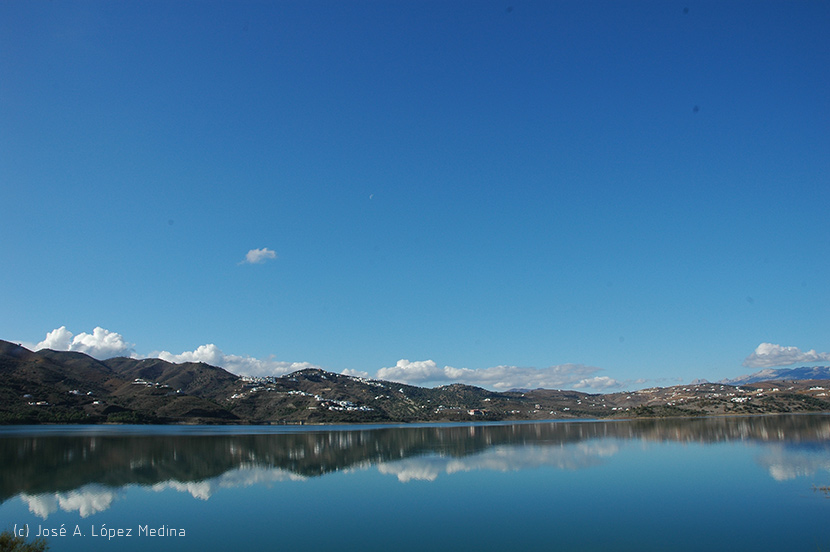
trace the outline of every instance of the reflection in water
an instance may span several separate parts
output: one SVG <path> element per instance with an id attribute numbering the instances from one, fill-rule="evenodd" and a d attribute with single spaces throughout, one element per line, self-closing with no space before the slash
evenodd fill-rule
<path id="1" fill-rule="evenodd" d="M 30 512 L 44 519 L 59 509 L 68 512 L 78 511 L 82 519 L 96 513 L 107 510 L 115 499 L 123 493 L 96 484 L 92 484 L 66 493 L 62 493 L 30 495 L 26 493 L 21 493 L 20 497 L 28 506 Z"/>
<path id="2" fill-rule="evenodd" d="M 37 428 L 7 428 L 0 433 L 0 501 L 19 496 L 34 514 L 44 519 L 58 510 L 78 513 L 83 518 L 107 509 L 124 494 L 126 487 L 139 486 L 156 491 L 174 489 L 205 501 L 219 489 L 269 485 L 283 481 L 305 479 L 339 471 L 376 467 L 380 473 L 392 475 L 402 482 L 435 480 L 439 475 L 482 470 L 505 472 L 544 467 L 573 471 L 607 462 L 627 443 L 668 441 L 701 444 L 735 441 L 764 443 L 764 451 L 757 460 L 775 480 L 784 480 L 830 470 L 830 417 L 823 415 L 797 416 L 618 421 L 610 422 L 564 422 L 463 426 L 380 427 L 332 430 L 289 428 L 241 428 L 216 430 L 212 428 L 90 428 L 86 431 L 71 427 L 65 431 Z"/>
<path id="3" fill-rule="evenodd" d="M 269 485 L 275 482 L 306 479 L 305 477 L 276 468 L 242 467 L 227 472 L 218 477 L 196 482 L 167 481 L 154 484 L 151 488 L 155 491 L 160 491 L 171 489 L 187 493 L 198 499 L 207 500 L 220 488 L 241 488 L 256 485 Z"/>
<path id="4" fill-rule="evenodd" d="M 758 459 L 759 464 L 763 466 L 775 480 L 780 481 L 790 480 L 795 478 L 812 476 L 822 471 L 830 472 L 830 446 L 802 447 L 794 448 L 776 444 L 765 448 L 765 452 Z"/>
<path id="5" fill-rule="evenodd" d="M 497 446 L 467 457 L 459 458 L 447 456 L 429 456 L 413 457 L 398 461 L 378 464 L 378 469 L 381 473 L 395 475 L 401 483 L 413 480 L 433 481 L 442 473 L 449 474 L 472 471 L 515 471 L 545 467 L 573 470 L 584 468 L 599 464 L 602 458 L 610 457 L 619 450 L 619 444 L 615 441 L 591 441 L 584 443 L 577 443 L 564 446 L 515 445 Z"/>

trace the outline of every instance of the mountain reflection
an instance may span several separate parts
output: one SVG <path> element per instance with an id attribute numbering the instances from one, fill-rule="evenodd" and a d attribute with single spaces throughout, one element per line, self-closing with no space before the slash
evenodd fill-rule
<path id="1" fill-rule="evenodd" d="M 820 415 L 762 417 L 535 423 L 490 425 L 390 427 L 329 430 L 297 428 L 240 428 L 217 430 L 210 428 L 95 428 L 79 429 L 7 428 L 0 431 L 0 500 L 4 502 L 18 495 L 35 515 L 45 518 L 60 509 L 86 517 L 109 508 L 132 485 L 159 492 L 171 489 L 189 494 L 204 501 L 219 489 L 269 485 L 285 481 L 317 477 L 333 472 L 373 467 L 402 481 L 432 481 L 443 474 L 482 470 L 507 471 L 544 467 L 574 471 L 609 461 L 626 441 L 707 443 L 746 441 L 766 444 L 757 461 L 777 480 L 789 479 L 830 469 L 830 416 Z"/>

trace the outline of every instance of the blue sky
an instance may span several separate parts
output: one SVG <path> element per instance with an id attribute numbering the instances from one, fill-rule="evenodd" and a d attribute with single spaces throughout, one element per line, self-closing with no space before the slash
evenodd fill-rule
<path id="1" fill-rule="evenodd" d="M 734 376 L 760 368 L 830 360 L 830 50 L 828 2 L 241 2 L 58 2 L 14 0 L 0 3 L 0 228 L 4 261 L 0 276 L 0 339 L 110 354 L 207 360 L 241 372 L 272 373 L 309 365 L 427 385 L 463 381 L 493 388 L 540 386 L 609 390 Z"/>

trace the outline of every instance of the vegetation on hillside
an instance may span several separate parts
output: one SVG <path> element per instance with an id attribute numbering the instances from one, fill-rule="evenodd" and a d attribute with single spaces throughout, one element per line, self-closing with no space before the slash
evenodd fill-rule
<path id="1" fill-rule="evenodd" d="M 36 539 L 30 542 L 26 542 L 25 538 L 19 536 L 15 536 L 11 530 L 6 530 L 0 533 L 0 552 L 44 552 L 50 548 L 44 538 Z"/>
<path id="2" fill-rule="evenodd" d="M 744 385 L 703 383 L 602 394 L 546 389 L 500 392 L 459 384 L 427 388 L 386 381 L 377 381 L 309 368 L 278 377 L 244 378 L 203 363 L 174 364 L 158 359 L 117 358 L 99 361 L 77 352 L 34 351 L 0 340 L 0 424 L 84 423 L 156 424 L 179 423 L 204 424 L 357 423 L 530 420 L 553 419 L 659 417 L 830 411 L 830 401 L 824 388 L 830 388 L 830 382 L 812 381 L 763 382 Z"/>

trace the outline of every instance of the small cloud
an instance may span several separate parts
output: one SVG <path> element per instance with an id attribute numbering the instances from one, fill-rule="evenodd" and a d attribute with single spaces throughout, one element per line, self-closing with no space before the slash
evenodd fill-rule
<path id="1" fill-rule="evenodd" d="M 46 339 L 35 345 L 35 350 L 48 349 L 63 351 L 74 351 L 81 352 L 98 359 L 106 359 L 119 356 L 132 356 L 134 345 L 125 341 L 120 334 L 96 326 L 91 334 L 83 332 L 75 336 L 65 326 L 61 327 L 47 333 Z"/>
<path id="2" fill-rule="evenodd" d="M 369 373 L 365 371 L 355 370 L 349 369 L 345 369 L 340 373 L 347 376 L 357 377 L 360 378 L 369 379 L 370 377 Z"/>
<path id="3" fill-rule="evenodd" d="M 586 388 L 597 389 L 604 389 L 619 388 L 622 384 L 618 381 L 612 378 L 605 376 L 595 376 L 597 377 L 585 378 L 573 385 L 574 388 L 579 389 Z"/>
<path id="4" fill-rule="evenodd" d="M 787 346 L 787 347 L 776 344 L 768 343 L 762 343 L 742 363 L 744 367 L 761 368 L 765 368 L 791 365 L 797 363 L 804 363 L 830 361 L 830 353 L 825 352 L 819 353 L 814 350 L 803 352 L 798 347 Z"/>
<path id="5" fill-rule="evenodd" d="M 444 370 L 440 369 L 433 360 L 417 361 L 410 361 L 406 359 L 402 359 L 397 361 L 396 365 L 392 367 L 385 367 L 378 370 L 377 375 L 379 379 L 390 380 L 410 384 L 416 384 L 431 381 L 445 381 L 448 379 Z"/>
<path id="6" fill-rule="evenodd" d="M 261 264 L 269 260 L 272 260 L 277 258 L 275 251 L 267 248 L 262 248 L 260 249 L 251 249 L 246 255 L 244 260 L 239 264 Z"/>

